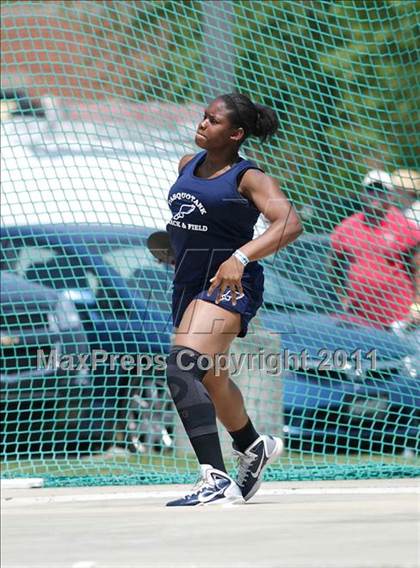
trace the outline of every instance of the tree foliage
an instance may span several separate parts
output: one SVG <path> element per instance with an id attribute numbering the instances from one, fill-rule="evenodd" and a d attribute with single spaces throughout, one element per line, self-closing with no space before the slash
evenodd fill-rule
<path id="1" fill-rule="evenodd" d="M 322 227 L 336 223 L 347 211 L 340 207 L 340 199 L 357 198 L 361 177 L 372 167 L 391 168 L 414 165 L 418 153 L 418 77 L 420 72 L 418 59 L 418 2 L 408 0 L 362 1 L 279 1 L 241 0 L 234 3 L 235 19 L 232 30 L 232 42 L 225 47 L 235 52 L 234 86 L 252 98 L 275 108 L 281 120 L 281 130 L 277 139 L 263 149 L 253 145 L 248 149 L 272 173 L 280 178 L 285 188 L 297 203 L 309 203 L 318 211 Z M 182 102 L 205 99 L 202 63 L 204 51 L 211 49 L 211 37 L 203 36 L 202 20 L 207 3 L 170 1 L 135 3 L 130 23 L 143 44 L 157 49 L 144 73 L 142 97 Z M 223 2 L 219 16 L 223 19 Z"/>
<path id="2" fill-rule="evenodd" d="M 257 2 L 252 1 L 236 3 L 238 22 L 237 42 L 238 60 L 236 78 L 238 88 L 276 108 L 282 121 L 282 129 L 277 141 L 271 147 L 267 159 L 297 201 L 311 203 L 318 214 L 320 225 L 330 227 L 349 212 L 344 209 L 344 203 L 356 202 L 362 176 L 373 167 L 388 169 L 404 166 L 414 166 L 419 153 L 418 142 L 419 68 L 418 55 L 418 3 L 408 1 L 366 2 Z M 313 229 L 318 224 L 314 218 Z"/>

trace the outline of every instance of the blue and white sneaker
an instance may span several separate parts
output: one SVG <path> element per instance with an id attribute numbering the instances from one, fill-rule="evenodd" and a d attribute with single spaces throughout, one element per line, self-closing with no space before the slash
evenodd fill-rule
<path id="1" fill-rule="evenodd" d="M 242 453 L 233 446 L 233 453 L 238 462 L 238 468 L 237 483 L 241 491 L 244 500 L 247 501 L 257 492 L 261 484 L 264 469 L 278 458 L 283 451 L 284 445 L 282 439 L 271 436 L 261 435 Z"/>
<path id="2" fill-rule="evenodd" d="M 199 506 L 231 504 L 234 503 L 239 504 L 244 502 L 240 489 L 233 479 L 230 478 L 227 474 L 208 465 L 205 464 L 200 466 L 201 472 L 201 477 L 190 493 L 179 499 L 167 503 L 166 506 Z"/>

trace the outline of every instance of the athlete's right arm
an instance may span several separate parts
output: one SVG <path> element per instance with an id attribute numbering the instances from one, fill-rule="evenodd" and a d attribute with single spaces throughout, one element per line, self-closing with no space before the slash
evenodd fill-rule
<path id="1" fill-rule="evenodd" d="M 194 154 L 189 154 L 182 157 L 179 162 L 178 168 L 178 172 L 179 174 L 182 170 L 187 164 L 194 156 Z"/>

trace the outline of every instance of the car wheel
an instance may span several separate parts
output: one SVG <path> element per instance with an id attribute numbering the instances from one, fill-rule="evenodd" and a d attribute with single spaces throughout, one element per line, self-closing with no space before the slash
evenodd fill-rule
<path id="1" fill-rule="evenodd" d="M 141 381 L 141 385 L 130 387 L 126 401 L 126 416 L 124 428 L 125 432 L 125 445 L 130 452 L 143 454 L 152 451 L 159 453 L 173 449 L 173 411 L 172 402 L 168 399 L 165 386 L 162 381 L 147 378 Z"/>

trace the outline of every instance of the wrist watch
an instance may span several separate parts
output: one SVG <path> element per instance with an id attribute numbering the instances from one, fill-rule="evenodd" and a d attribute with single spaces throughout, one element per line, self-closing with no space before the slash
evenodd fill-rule
<path id="1" fill-rule="evenodd" d="M 232 254 L 244 265 L 242 266 L 246 266 L 250 261 L 248 257 L 239 249 L 238 249 Z"/>

